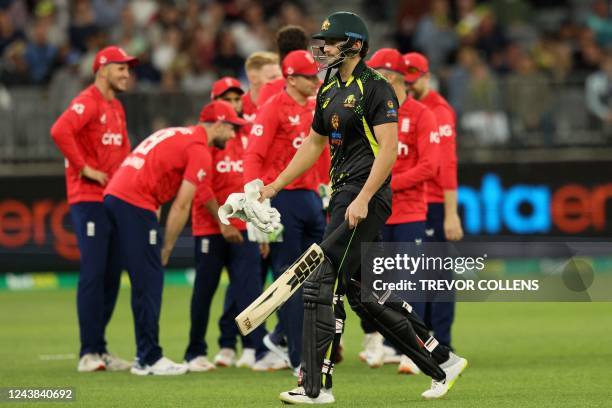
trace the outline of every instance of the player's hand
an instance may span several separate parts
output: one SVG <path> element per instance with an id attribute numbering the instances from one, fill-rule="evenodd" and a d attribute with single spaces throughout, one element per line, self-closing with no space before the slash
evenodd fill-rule
<path id="1" fill-rule="evenodd" d="M 167 248 L 163 247 L 161 251 L 161 257 L 162 265 L 165 266 L 168 264 L 171 252 L 172 251 L 171 248 Z"/>
<path id="2" fill-rule="evenodd" d="M 242 234 L 237 228 L 232 225 L 228 225 L 220 224 L 221 233 L 225 240 L 230 243 L 238 244 L 244 242 Z"/>
<path id="3" fill-rule="evenodd" d="M 107 184 L 108 180 L 108 175 L 105 173 L 88 166 L 89 165 L 85 165 L 80 172 L 81 176 L 97 182 L 103 186 Z"/>
<path id="4" fill-rule="evenodd" d="M 263 259 L 266 259 L 268 256 L 270 252 L 270 245 L 267 243 L 259 243 L 260 253 Z"/>
<path id="5" fill-rule="evenodd" d="M 367 217 L 368 211 L 368 201 L 357 196 L 351 203 L 347 208 L 345 215 L 345 220 L 348 220 L 349 228 L 351 229 L 355 228 L 361 221 Z"/>
<path id="6" fill-rule="evenodd" d="M 265 186 L 259 191 L 260 194 L 259 201 L 262 202 L 267 199 L 272 198 L 277 195 L 278 191 L 272 184 L 269 184 Z"/>
<path id="7" fill-rule="evenodd" d="M 445 214 L 444 227 L 445 236 L 448 241 L 458 241 L 462 239 L 464 234 L 459 216 L 456 213 L 449 216 Z"/>

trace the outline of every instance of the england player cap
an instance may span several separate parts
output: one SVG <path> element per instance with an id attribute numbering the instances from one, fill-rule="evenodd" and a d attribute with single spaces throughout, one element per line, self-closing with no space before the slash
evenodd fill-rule
<path id="1" fill-rule="evenodd" d="M 429 67 L 427 58 L 423 55 L 419 53 L 413 52 L 404 55 L 404 59 L 406 66 L 407 72 L 405 75 L 405 81 L 410 83 L 414 82 L 420 78 L 420 77 L 429 72 Z"/>
<path id="2" fill-rule="evenodd" d="M 199 118 L 200 122 L 204 122 L 213 123 L 219 121 L 225 122 L 237 126 L 243 126 L 249 123 L 247 121 L 239 117 L 233 107 L 229 103 L 222 100 L 215 100 L 204 106 L 200 113 Z"/>
<path id="3" fill-rule="evenodd" d="M 100 67 L 112 63 L 126 63 L 132 66 L 136 65 L 138 62 L 137 58 L 126 53 L 121 47 L 115 46 L 109 46 L 99 51 L 96 55 L 93 64 L 93 72 L 94 74 L 98 71 Z"/>
<path id="4" fill-rule="evenodd" d="M 367 62 L 368 66 L 374 69 L 383 69 L 396 72 L 404 76 L 407 72 L 407 68 L 403 57 L 398 50 L 390 48 L 382 48 L 375 52 Z"/>
<path id="5" fill-rule="evenodd" d="M 304 76 L 316 76 L 318 72 L 318 67 L 311 53 L 304 50 L 297 50 L 289 53 L 282 61 L 282 72 L 284 77 L 297 75 Z"/>
<path id="6" fill-rule="evenodd" d="M 241 95 L 244 94 L 244 91 L 241 84 L 238 79 L 232 77 L 226 76 L 214 82 L 212 87 L 211 94 L 211 99 L 214 99 L 218 97 L 231 90 L 235 91 Z"/>

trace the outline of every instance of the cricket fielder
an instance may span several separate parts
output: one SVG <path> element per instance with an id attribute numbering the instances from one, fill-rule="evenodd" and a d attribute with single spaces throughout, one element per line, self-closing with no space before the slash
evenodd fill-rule
<path id="1" fill-rule="evenodd" d="M 104 192 L 104 205 L 109 212 L 117 233 L 122 252 L 131 283 L 131 303 L 134 320 L 137 354 L 131 373 L 137 375 L 179 375 L 187 372 L 187 366 L 175 363 L 163 356 L 159 341 L 159 322 L 163 284 L 163 267 L 167 263 L 175 243 L 189 216 L 191 203 L 198 186 L 205 182 L 209 185 L 204 194 L 211 198 L 213 194 L 209 183 L 212 161 L 209 146 L 223 147 L 228 140 L 234 137 L 234 126 L 240 126 L 244 123 L 227 102 L 215 101 L 202 108 L 198 125 L 187 127 L 176 127 L 159 130 L 140 143 L 124 161 Z M 163 240 L 157 214 L 162 205 L 174 198 L 168 215 Z"/>
<path id="2" fill-rule="evenodd" d="M 265 334 L 265 327 L 260 327 L 247 336 L 243 337 L 243 354 L 237 362 L 235 356 L 237 330 L 234 321 L 235 316 L 261 294 L 262 283 L 260 274 L 252 273 L 252 266 L 260 262 L 259 244 L 247 240 L 245 221 L 233 218 L 229 226 L 219 222 L 218 214 L 219 202 L 224 203 L 231 192 L 243 189 L 243 157 L 248 141 L 248 134 L 243 133 L 244 125 L 237 133 L 237 137 L 228 141 L 224 149 L 211 148 L 212 162 L 212 171 L 210 180 L 214 196 L 207 196 L 206 185 L 200 185 L 196 191 L 192 208 L 192 231 L 195 242 L 195 252 L 196 272 L 191 302 L 190 314 L 191 326 L 188 346 L 185 353 L 185 360 L 190 372 L 202 372 L 212 370 L 216 366 L 225 367 L 235 365 L 239 367 L 252 367 L 257 357 L 262 358 L 266 351 L 261 340 Z M 207 359 L 206 333 L 210 315 L 210 308 L 224 266 L 229 273 L 230 283 L 226 295 L 223 318 L 219 320 L 220 335 L 219 340 L 220 352 L 215 356 L 214 364 Z M 239 81 L 230 77 L 224 77 L 214 82 L 211 93 L 211 99 L 226 101 L 231 105 L 239 116 L 242 110 L 242 96 L 244 92 Z"/>
<path id="3" fill-rule="evenodd" d="M 417 100 L 431 109 L 436 117 L 439 126 L 440 148 L 440 170 L 437 176 L 427 182 L 427 199 L 428 207 L 427 212 L 426 237 L 429 242 L 436 242 L 457 241 L 462 239 L 463 233 L 461 222 L 457 210 L 457 165 L 456 142 L 456 115 L 452 108 L 440 94 L 430 88 L 429 81 L 430 77 L 427 59 L 420 53 L 409 53 L 404 55 L 408 71 L 405 76 L 409 90 Z M 437 339 L 443 344 L 451 349 L 451 328 L 454 317 L 454 302 L 427 302 L 414 305 L 417 313 L 433 331 Z M 449 272 L 448 279 L 453 279 Z"/>
<path id="4" fill-rule="evenodd" d="M 273 181 L 287 165 L 308 136 L 311 125 L 315 102 L 311 98 L 316 92 L 319 85 L 318 68 L 311 54 L 303 49 L 288 54 L 282 62 L 282 71 L 286 81 L 286 89 L 272 97 L 260 109 L 251 131 L 249 142 L 244 161 L 245 167 L 245 182 L 259 177 L 265 184 Z M 312 244 L 321 241 L 325 226 L 321 202 L 318 192 L 318 172 L 314 168 L 308 170 L 276 193 L 270 204 L 280 212 L 283 225 L 282 242 L 272 242 L 270 254 L 274 278 L 277 279 L 294 260 Z M 301 361 L 303 304 L 300 290 L 297 295 L 292 297 L 279 309 L 279 318 L 282 330 L 287 339 L 289 363 L 294 368 L 298 367 Z M 253 366 L 254 370 L 267 371 L 286 367 L 288 363 L 278 358 L 278 354 L 270 354 Z"/>
<path id="5" fill-rule="evenodd" d="M 326 69 L 337 67 L 337 72 L 326 80 L 319 90 L 311 131 L 289 164 L 276 179 L 261 190 L 261 199 L 274 197 L 294 180 L 315 164 L 328 142 L 332 145 L 331 181 L 334 193 L 330 203 L 330 220 L 320 247 L 324 255 L 322 262 L 307 278 L 303 286 L 304 313 L 302 362 L 298 388 L 280 394 L 281 401 L 298 404 L 331 403 L 335 401 L 331 389 L 334 349 L 338 345 L 345 318 L 341 297 L 345 292 L 353 310 L 363 319 L 367 320 L 401 352 L 412 358 L 422 371 L 433 378 L 431 388 L 422 394 L 424 398 L 439 398 L 446 394 L 467 364 L 466 360 L 449 354 L 449 350 L 430 337 L 423 323 L 412 311 L 410 305 L 404 304 L 392 293 L 375 293 L 360 285 L 361 243 L 375 241 L 391 212 L 390 174 L 397 155 L 397 128 L 398 102 L 392 88 L 383 77 L 363 63 L 368 49 L 368 31 L 361 17 L 349 12 L 339 12 L 331 15 L 322 23 L 321 31 L 312 37 L 326 42 L 320 49 Z M 334 297 L 336 281 L 339 287 Z"/>
<path id="6" fill-rule="evenodd" d="M 249 90 L 242 96 L 243 108 L 243 116 L 246 121 L 253 122 L 256 116 L 259 106 L 257 103 L 259 97 L 259 93 L 263 85 L 267 83 L 282 77 L 278 55 L 274 53 L 265 51 L 261 51 L 250 54 L 245 63 L 245 70 L 249 84 Z"/>
<path id="7" fill-rule="evenodd" d="M 127 370 L 131 364 L 109 353 L 106 346 L 105 329 L 113 313 L 119 289 L 122 268 L 116 236 L 107 212 L 103 205 L 103 195 L 104 187 L 130 151 L 130 143 L 127 132 L 125 115 L 121 102 L 114 96 L 128 88 L 129 68 L 138 62 L 119 47 L 111 46 L 98 52 L 93 62 L 94 83 L 83 91 L 71 102 L 70 106 L 57 120 L 51 129 L 51 136 L 65 158 L 67 195 L 72 221 L 80 252 L 81 263 L 77 295 L 77 307 L 81 347 L 78 372 L 88 372 L 100 370 Z"/>

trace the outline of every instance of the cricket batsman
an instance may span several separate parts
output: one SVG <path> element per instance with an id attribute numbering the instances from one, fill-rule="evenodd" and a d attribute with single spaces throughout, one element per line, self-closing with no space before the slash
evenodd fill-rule
<path id="1" fill-rule="evenodd" d="M 436 177 L 427 181 L 427 209 L 426 240 L 432 242 L 458 241 L 462 239 L 463 233 L 460 218 L 457 211 L 457 165 L 456 142 L 456 116 L 454 111 L 447 101 L 438 93 L 430 87 L 429 82 L 430 78 L 428 60 L 421 54 L 413 52 L 404 55 L 407 67 L 405 78 L 409 90 L 419 102 L 430 108 L 436 117 L 439 128 L 440 146 L 440 171 Z M 454 302 L 428 302 L 415 304 L 416 312 L 434 332 L 437 339 L 443 344 L 451 349 L 451 328 L 454 318 Z M 452 279 L 452 274 L 448 273 L 447 279 Z"/>
<path id="2" fill-rule="evenodd" d="M 77 309 L 81 345 L 78 372 L 88 372 L 102 370 L 126 370 L 131 366 L 128 362 L 109 353 L 106 346 L 105 329 L 113 313 L 119 289 L 122 266 L 120 260 L 118 242 L 107 211 L 103 205 L 103 192 L 105 186 L 130 151 L 124 108 L 115 95 L 127 89 L 130 72 L 129 68 L 137 63 L 136 58 L 129 55 L 119 47 L 111 46 L 97 52 L 93 63 L 94 83 L 79 94 L 57 120 L 51 129 L 51 136 L 65 158 L 67 195 L 74 230 L 76 235 L 81 257 L 80 272 L 77 293 Z"/>
<path id="3" fill-rule="evenodd" d="M 314 404 L 333 403 L 332 382 L 334 348 L 338 345 L 345 317 L 341 298 L 345 293 L 353 310 L 364 320 L 369 322 L 402 353 L 408 355 L 424 373 L 432 377 L 432 387 L 421 395 L 426 398 L 439 398 L 445 395 L 467 364 L 466 360 L 449 354 L 449 349 L 438 344 L 418 317 L 392 293 L 375 293 L 360 285 L 361 265 L 360 243 L 378 240 L 381 229 L 391 213 L 390 173 L 397 156 L 398 142 L 398 101 L 392 88 L 382 76 L 364 64 L 368 49 L 368 30 L 362 19 L 351 12 L 337 12 L 327 18 L 314 38 L 326 42 L 318 50 L 324 52 L 320 57 L 328 71 L 326 80 L 319 90 L 311 130 L 289 164 L 276 179 L 260 190 L 261 199 L 272 198 L 316 163 L 328 142 L 331 146 L 331 182 L 334 193 L 330 203 L 330 220 L 320 246 L 325 257 L 303 284 L 304 315 L 302 361 L 298 388 L 279 394 L 282 401 L 293 404 Z M 330 68 L 338 68 L 332 77 Z"/>
<path id="4" fill-rule="evenodd" d="M 203 108 L 197 125 L 189 127 L 175 127 L 159 130 L 140 143 L 124 161 L 104 192 L 104 204 L 116 229 L 124 263 L 129 275 L 131 284 L 131 303 L 134 320 L 137 354 L 131 372 L 136 375 L 178 375 L 187 373 L 187 365 L 175 363 L 163 355 L 159 342 L 159 323 L 164 275 L 163 268 L 167 263 L 175 243 L 189 216 L 191 203 L 198 186 L 207 182 L 206 195 L 211 198 L 213 193 L 209 183 L 212 161 L 209 146 L 224 147 L 226 142 L 235 136 L 234 127 L 244 123 L 226 101 L 214 101 Z M 157 215 L 162 205 L 174 198 L 168 215 L 163 238 Z"/>

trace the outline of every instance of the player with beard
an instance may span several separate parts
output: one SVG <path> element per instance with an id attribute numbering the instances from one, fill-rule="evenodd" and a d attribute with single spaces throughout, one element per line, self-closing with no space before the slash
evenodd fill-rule
<path id="1" fill-rule="evenodd" d="M 136 359 L 131 369 L 132 373 L 138 375 L 179 375 L 187 372 L 187 366 L 175 363 L 163 356 L 159 341 L 159 320 L 161 307 L 164 267 L 168 262 L 172 249 L 190 214 L 191 202 L 199 185 L 205 183 L 202 193 L 204 202 L 213 197 L 210 181 L 212 161 L 209 145 L 223 150 L 227 141 L 235 136 L 235 128 L 247 123 L 238 117 L 231 105 L 223 101 L 213 101 L 202 109 L 198 124 L 190 127 L 176 127 L 159 130 L 140 143 L 124 161 L 104 192 L 104 204 L 116 229 L 124 265 L 130 277 L 132 297 L 131 301 L 134 320 L 137 350 Z M 161 205 L 174 198 L 168 214 L 163 240 L 157 214 Z"/>
<path id="2" fill-rule="evenodd" d="M 101 370 L 127 370 L 131 364 L 109 353 L 106 346 L 105 330 L 114 310 L 120 283 L 121 265 L 117 240 L 108 215 L 102 203 L 104 187 L 130 151 L 124 108 L 116 96 L 127 89 L 130 75 L 129 68 L 137 63 L 136 59 L 117 46 L 110 46 L 98 52 L 93 62 L 94 83 L 79 94 L 51 128 L 51 136 L 65 158 L 67 195 L 74 230 L 76 235 L 81 257 L 81 263 L 77 295 L 77 307 L 81 346 L 78 372 L 87 372 Z"/>

